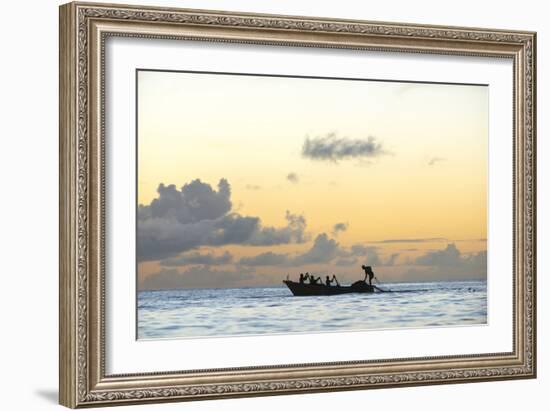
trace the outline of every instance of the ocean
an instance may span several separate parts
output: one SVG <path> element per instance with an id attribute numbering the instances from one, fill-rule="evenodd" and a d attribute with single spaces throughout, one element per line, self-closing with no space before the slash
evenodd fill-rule
<path id="1" fill-rule="evenodd" d="M 452 282 L 396 283 L 380 285 L 381 288 L 392 292 L 367 294 L 348 294 L 328 296 L 294 297 L 286 286 L 213 289 L 181 289 L 138 292 L 138 319 L 138 339 L 173 338 L 186 338 L 327 332 L 398 328 L 415 328 L 449 326 L 478 325 L 487 323 L 487 281 L 454 281 Z"/>

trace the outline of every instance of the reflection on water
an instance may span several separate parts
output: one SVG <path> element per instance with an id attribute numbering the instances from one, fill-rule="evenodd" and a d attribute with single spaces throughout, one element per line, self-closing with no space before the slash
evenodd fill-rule
<path id="1" fill-rule="evenodd" d="M 412 327 L 425 327 L 487 324 L 487 297 L 485 280 L 460 282 L 404 283 L 386 285 L 393 292 L 368 294 L 348 294 L 328 296 L 294 297 L 284 285 L 280 287 L 219 289 L 191 289 L 144 291 L 138 292 L 138 338 L 169 338 L 294 333 Z"/>

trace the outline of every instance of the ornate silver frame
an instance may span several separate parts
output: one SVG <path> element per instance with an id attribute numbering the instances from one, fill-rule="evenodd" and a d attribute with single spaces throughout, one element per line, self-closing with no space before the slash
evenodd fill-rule
<path id="1" fill-rule="evenodd" d="M 536 33 L 527 32 L 296 17 L 84 3 L 70 3 L 60 7 L 60 403 L 69 407 L 94 406 L 178 400 L 194 400 L 261 395 L 282 394 L 525 378 L 536 377 L 536 146 L 535 137 Z M 229 369 L 188 371 L 131 375 L 106 375 L 104 364 L 104 201 L 104 183 L 103 76 L 105 39 L 110 36 L 122 36 L 250 43 L 254 44 L 341 48 L 498 57 L 512 59 L 514 64 L 514 263 L 514 348 L 512 352 L 479 355 L 418 358 Z"/>

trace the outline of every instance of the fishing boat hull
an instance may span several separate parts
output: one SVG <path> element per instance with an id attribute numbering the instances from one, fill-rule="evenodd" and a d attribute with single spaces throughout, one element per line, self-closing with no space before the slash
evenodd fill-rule
<path id="1" fill-rule="evenodd" d="M 375 287 L 366 283 L 363 281 L 358 281 L 349 286 L 327 286 L 323 284 L 308 284 L 285 280 L 283 282 L 290 290 L 294 296 L 308 296 L 335 295 L 353 293 L 374 293 Z"/>

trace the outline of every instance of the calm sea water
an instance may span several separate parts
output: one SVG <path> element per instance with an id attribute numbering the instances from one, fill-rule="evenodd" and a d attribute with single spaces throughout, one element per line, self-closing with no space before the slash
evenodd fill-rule
<path id="1" fill-rule="evenodd" d="M 385 293 L 363 294 L 349 294 L 329 296 L 294 297 L 286 286 L 255 288 L 207 289 L 189 289 L 145 291 L 138 292 L 138 338 L 169 338 L 300 333 L 414 327 L 427 327 L 487 324 L 487 289 L 485 281 L 460 282 L 404 283 L 387 284 L 381 287 L 392 291 Z"/>

